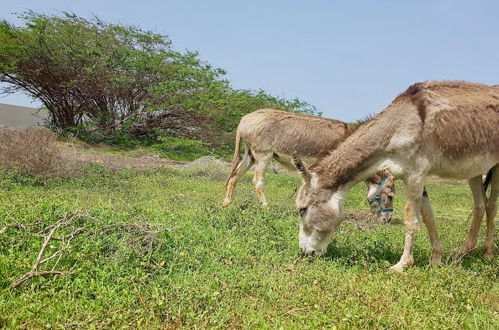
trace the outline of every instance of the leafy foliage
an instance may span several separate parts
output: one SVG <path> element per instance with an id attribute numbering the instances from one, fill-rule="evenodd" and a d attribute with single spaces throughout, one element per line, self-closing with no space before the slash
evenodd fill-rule
<path id="1" fill-rule="evenodd" d="M 272 96 L 262 91 L 234 90 L 223 77 L 226 72 L 200 60 L 196 52 L 179 52 L 174 50 L 169 38 L 137 27 L 106 23 L 97 18 L 87 19 L 68 13 L 52 16 L 29 11 L 20 15 L 24 26 L 16 26 L 5 21 L 0 23 L 0 81 L 9 83 L 2 93 L 9 93 L 21 91 L 42 102 L 49 112 L 52 125 L 64 129 L 71 129 L 95 140 L 105 140 L 121 132 L 153 139 L 157 137 L 155 128 L 167 131 L 169 135 L 198 139 L 213 143 L 217 132 L 234 130 L 241 116 L 258 108 L 269 107 L 316 114 L 315 108 L 298 99 L 288 100 Z"/>
<path id="2" fill-rule="evenodd" d="M 97 19 L 89 20 L 65 12 L 62 16 L 48 16 L 31 12 L 27 12 L 19 17 L 25 21 L 25 27 L 17 27 L 5 22 L 1 23 L 0 34 L 1 49 L 0 62 L 1 81 L 13 84 L 7 92 L 21 90 L 42 101 L 51 114 L 53 124 L 63 128 L 81 124 L 85 117 L 102 127 L 124 127 L 135 120 L 148 115 L 148 106 L 157 107 L 168 110 L 212 83 L 223 71 L 202 63 L 195 53 L 188 52 L 184 54 L 174 51 L 168 38 L 136 27 L 108 24 Z"/>

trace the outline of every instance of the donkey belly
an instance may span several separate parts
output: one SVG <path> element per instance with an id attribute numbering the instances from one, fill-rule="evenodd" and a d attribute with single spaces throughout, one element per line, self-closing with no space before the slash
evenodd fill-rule
<path id="1" fill-rule="evenodd" d="M 491 155 L 479 155 L 464 157 L 460 159 L 441 159 L 432 169 L 429 174 L 446 178 L 465 179 L 469 179 L 485 173 L 494 166 L 499 163 L 499 153 Z"/>
<path id="2" fill-rule="evenodd" d="M 292 160 L 292 156 L 286 154 L 273 152 L 273 158 L 282 166 L 287 169 L 291 171 L 296 171 L 296 167 L 294 165 Z M 303 157 L 303 162 L 304 160 L 307 165 L 311 165 L 314 161 L 315 162 L 316 158 L 308 157 Z"/>

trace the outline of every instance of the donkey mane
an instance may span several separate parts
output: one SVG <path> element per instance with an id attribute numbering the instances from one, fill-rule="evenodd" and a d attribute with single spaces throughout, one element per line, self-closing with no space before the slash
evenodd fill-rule
<path id="1" fill-rule="evenodd" d="M 488 86 L 483 84 L 458 81 L 427 81 L 414 84 L 395 98 L 393 102 L 376 116 L 364 124 L 359 126 L 339 147 L 311 166 L 310 170 L 317 173 L 323 180 L 323 184 L 333 190 L 339 186 L 353 179 L 356 174 L 371 166 L 378 153 L 386 154 L 395 131 L 402 132 L 409 130 L 416 131 L 426 131 L 437 144 L 439 149 L 446 157 L 458 159 L 463 153 L 469 155 L 490 153 L 496 144 L 490 142 L 497 138 L 497 128 L 494 113 L 499 113 L 499 94 L 494 91 L 495 87 Z M 480 132 L 472 128 L 475 118 L 490 116 L 491 121 L 482 121 L 482 126 Z M 406 127 L 399 119 L 402 113 L 412 117 L 412 125 Z M 454 127 L 462 127 L 457 132 Z M 385 120 L 378 120 L 381 116 Z"/>
<path id="2" fill-rule="evenodd" d="M 359 119 L 354 122 L 349 124 L 345 123 L 347 129 L 345 133 L 345 139 L 346 139 L 355 133 L 358 129 L 372 121 L 376 116 L 375 114 L 367 114 L 361 119 Z M 333 149 L 322 149 L 318 155 L 317 159 L 314 163 L 310 165 L 310 169 L 314 169 L 320 162 L 329 156 L 335 150 Z"/>
<path id="3" fill-rule="evenodd" d="M 349 133 L 349 135 L 353 134 L 358 129 L 362 126 L 373 120 L 376 115 L 371 113 L 366 115 L 363 118 L 359 119 L 352 123 L 348 125 Z"/>

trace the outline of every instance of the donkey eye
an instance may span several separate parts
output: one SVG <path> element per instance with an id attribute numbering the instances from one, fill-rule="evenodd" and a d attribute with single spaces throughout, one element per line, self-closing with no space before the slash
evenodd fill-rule
<path id="1" fill-rule="evenodd" d="M 307 208 L 300 208 L 299 211 L 300 216 L 301 216 L 303 217 L 307 210 Z"/>

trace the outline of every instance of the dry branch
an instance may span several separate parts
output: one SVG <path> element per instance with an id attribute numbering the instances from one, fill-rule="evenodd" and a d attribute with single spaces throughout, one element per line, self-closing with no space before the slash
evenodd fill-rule
<path id="1" fill-rule="evenodd" d="M 0 235 L 4 233 L 10 228 L 14 228 L 20 230 L 26 230 L 28 226 L 35 226 L 41 223 L 39 222 L 41 221 L 37 221 L 32 223 L 26 224 L 18 223 L 18 222 L 7 224 L 1 229 L 0 230 Z"/>
<path id="2" fill-rule="evenodd" d="M 11 288 L 16 288 L 29 279 L 33 277 L 41 276 L 69 274 L 67 272 L 54 270 L 61 258 L 63 254 L 69 247 L 72 240 L 78 235 L 83 232 L 83 228 L 78 228 L 70 234 L 61 238 L 54 237 L 55 232 L 61 227 L 69 224 L 82 215 L 73 214 L 68 218 L 63 219 L 54 224 L 47 235 L 45 237 L 36 259 L 30 271 L 21 276 L 19 279 L 11 284 Z M 51 241 L 62 241 L 61 248 L 48 257 L 43 258 L 46 249 L 50 242 Z M 48 261 L 53 259 L 58 256 L 58 258 L 51 270 L 38 270 L 39 266 L 40 266 Z"/>
<path id="3" fill-rule="evenodd" d="M 17 224 L 9 224 L 5 225 L 1 230 L 0 228 L 0 234 L 2 234 L 8 230 L 9 228 L 13 228 L 20 229 L 21 227 L 21 225 L 16 223 Z"/>
<path id="4" fill-rule="evenodd" d="M 32 272 L 30 271 L 22 276 L 22 277 L 15 282 L 11 284 L 11 288 L 15 288 L 19 286 L 27 280 L 33 277 L 40 276 L 54 275 L 58 274 L 60 275 L 64 274 L 68 274 L 68 272 L 60 271 L 46 271 Z"/>

